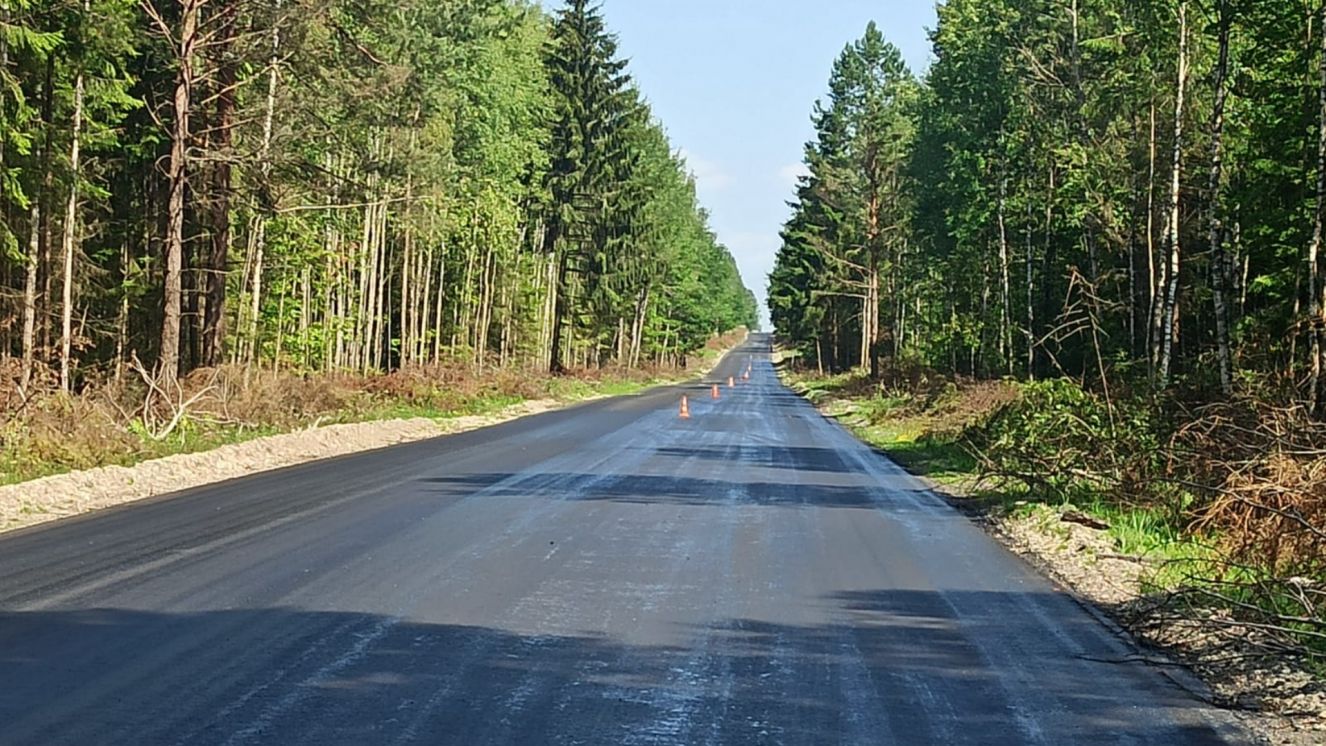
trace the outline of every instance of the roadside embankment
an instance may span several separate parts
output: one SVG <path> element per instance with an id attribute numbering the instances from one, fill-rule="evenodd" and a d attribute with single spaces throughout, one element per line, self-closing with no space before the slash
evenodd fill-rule
<path id="1" fill-rule="evenodd" d="M 649 387 L 686 380 L 715 365 L 724 353 L 746 339 L 742 328 L 714 338 L 689 360 L 688 368 L 602 369 L 551 376 L 522 370 L 454 365 L 429 367 L 370 376 L 302 374 L 230 367 L 193 372 L 172 392 L 149 392 L 130 379 L 87 390 L 76 398 L 55 393 L 0 401 L 7 416 L 0 443 L 0 532 L 291 465 L 477 429 L 596 398 L 629 394 Z"/>
<path id="2" fill-rule="evenodd" d="M 1244 482 L 1218 481 L 1219 490 L 1203 490 L 1202 474 L 1220 475 L 1221 465 L 1209 453 L 1199 458 L 1187 444 L 1214 442 L 1211 432 L 1194 433 L 1204 420 L 1158 422 L 1141 407 L 1101 400 L 1069 382 L 960 381 L 914 371 L 873 381 L 861 374 L 823 376 L 784 369 L 785 380 L 820 409 L 921 478 L 1005 543 L 1126 629 L 1140 644 L 1140 658 L 1175 659 L 1200 677 L 1214 702 L 1237 710 L 1271 743 L 1310 744 L 1326 739 L 1326 629 L 1323 625 L 1326 588 L 1309 535 L 1316 529 L 1304 513 L 1293 513 L 1306 528 L 1280 531 L 1278 546 L 1265 544 L 1267 534 L 1219 499 L 1254 481 L 1258 459 L 1276 458 L 1281 485 L 1314 468 L 1266 453 L 1238 452 Z"/>
<path id="3" fill-rule="evenodd" d="M 259 472 L 388 446 L 472 430 L 561 407 L 565 403 L 554 399 L 538 399 L 507 406 L 488 414 L 433 419 L 425 417 L 327 425 L 230 444 L 204 451 L 166 456 L 127 466 L 111 465 L 51 476 L 0 487 L 0 531 L 10 530 L 154 496 L 237 478 Z"/>

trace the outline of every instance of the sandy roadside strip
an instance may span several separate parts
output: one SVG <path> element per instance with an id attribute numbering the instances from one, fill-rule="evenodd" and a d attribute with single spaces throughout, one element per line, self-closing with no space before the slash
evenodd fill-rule
<path id="1" fill-rule="evenodd" d="M 0 533 L 152 497 L 299 464 L 446 435 L 457 434 L 601 398 L 599 394 L 569 402 L 552 399 L 531 400 L 504 408 L 493 413 L 436 420 L 425 418 L 387 420 L 309 428 L 188 454 L 179 454 L 146 461 L 130 466 L 109 466 L 61 474 L 0 487 Z M 707 376 L 732 348 L 724 350 L 699 373 Z M 667 385 L 669 380 L 659 380 L 652 385 Z"/>
<path id="2" fill-rule="evenodd" d="M 578 403 L 543 399 L 523 402 L 487 415 L 464 416 L 439 420 L 421 418 L 375 421 L 310 428 L 223 446 L 207 451 L 163 457 L 128 466 L 108 466 L 62 474 L 0 487 L 0 533 L 158 495 L 216 483 L 260 472 L 362 451 L 468 431 Z"/>

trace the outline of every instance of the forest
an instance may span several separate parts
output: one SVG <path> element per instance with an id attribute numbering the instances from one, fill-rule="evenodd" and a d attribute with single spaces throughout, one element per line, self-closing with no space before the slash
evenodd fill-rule
<path id="1" fill-rule="evenodd" d="M 20 401 L 52 388 L 72 394 L 131 378 L 163 387 L 197 369 L 233 365 L 316 373 L 371 374 L 443 363 L 535 371 L 679 364 L 714 335 L 756 321 L 756 304 L 696 200 L 694 181 L 635 83 L 596 6 L 576 0 L 552 15 L 529 0 L 5 0 L 0 8 L 0 362 Z"/>
<path id="2" fill-rule="evenodd" d="M 1015 485 L 1019 498 L 1090 507 L 1106 519 L 1140 521 L 1185 541 L 1181 558 L 1165 543 L 1166 570 L 1152 580 L 1195 606 L 1214 603 L 1236 618 L 1277 634 L 1273 648 L 1321 655 L 1326 558 L 1326 255 L 1326 7 L 1308 0 L 948 0 L 939 6 L 929 69 L 918 77 L 875 23 L 845 48 L 831 69 L 827 94 L 813 108 L 814 131 L 768 290 L 773 324 L 803 370 L 822 377 L 857 370 L 854 386 L 872 393 L 877 425 L 902 410 L 989 382 L 1003 382 L 984 411 L 936 437 L 952 447 L 985 484 Z"/>
<path id="3" fill-rule="evenodd" d="M 816 140 L 807 146 L 807 167 L 771 287 L 776 326 L 827 370 L 878 365 L 880 355 L 912 358 L 968 375 L 1130 377 L 1226 393 L 1250 377 L 1281 376 L 1293 379 L 1305 398 L 1320 401 L 1325 309 L 1321 254 L 1326 126 L 1320 13 L 1305 2 L 1061 2 L 953 0 L 940 6 L 932 69 L 919 80 L 873 25 L 834 65 L 828 96 L 815 110 Z"/>

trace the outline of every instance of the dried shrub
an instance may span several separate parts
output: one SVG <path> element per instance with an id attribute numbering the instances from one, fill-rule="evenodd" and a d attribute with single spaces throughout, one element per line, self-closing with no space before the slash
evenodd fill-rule
<path id="1" fill-rule="evenodd" d="M 190 396 L 205 388 L 212 390 L 199 401 L 194 415 L 222 425 L 234 424 L 251 427 L 284 427 L 306 423 L 353 407 L 355 392 L 331 375 L 302 375 L 297 373 L 248 368 L 241 366 L 223 366 L 218 369 L 193 371 L 183 382 L 183 390 Z"/>
<path id="2" fill-rule="evenodd" d="M 1190 419 L 1175 432 L 1170 450 L 1174 473 L 1202 497 L 1200 524 L 1215 533 L 1230 556 L 1241 562 L 1252 562 L 1275 573 L 1326 574 L 1326 424 L 1315 421 L 1303 406 L 1275 404 L 1243 397 L 1230 402 L 1206 406 L 1191 413 Z"/>
<path id="3" fill-rule="evenodd" d="M 142 441 L 123 425 L 120 413 L 106 398 L 98 396 L 71 396 L 49 391 L 32 395 L 16 409 L 7 413 L 0 459 L 0 477 L 33 475 L 48 472 L 53 464 L 70 469 L 82 469 L 125 462 L 142 451 Z"/>
<path id="4" fill-rule="evenodd" d="M 210 447 L 255 430 L 286 430 L 329 420 L 350 420 L 418 411 L 431 414 L 486 410 L 503 403 L 587 393 L 571 384 L 653 380 L 676 369 L 638 369 L 600 368 L 570 371 L 557 377 L 541 371 L 451 361 L 366 376 L 347 373 L 315 373 L 231 365 L 193 371 L 176 382 L 160 382 L 142 364 L 127 365 L 117 377 L 110 371 L 83 370 L 79 391 L 72 396 L 59 392 L 57 372 L 41 364 L 34 365 L 26 392 L 20 390 L 21 360 L 0 357 L 0 482 L 21 480 L 49 473 L 109 464 L 122 464 L 170 453 Z"/>
<path id="5" fill-rule="evenodd" d="M 1177 621 L 1238 647 L 1254 636 L 1262 648 L 1314 657 L 1326 648 L 1326 582 L 1326 424 L 1315 421 L 1302 406 L 1266 394 L 1246 392 L 1226 402 L 1186 408 L 1180 398 L 1154 400 L 1135 395 L 1109 401 L 1069 380 L 1024 384 L 1022 394 L 965 434 L 989 477 L 1022 482 L 1038 495 L 1065 500 L 1104 501 L 1148 510 L 1197 540 L 1202 548 L 1165 562 L 1163 588 L 1138 605 L 1134 621 L 1143 627 L 1172 626 Z"/>

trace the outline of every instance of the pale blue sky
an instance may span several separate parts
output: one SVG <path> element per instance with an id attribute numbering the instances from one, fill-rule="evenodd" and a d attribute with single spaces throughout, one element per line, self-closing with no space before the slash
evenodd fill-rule
<path id="1" fill-rule="evenodd" d="M 786 217 L 804 144 L 812 135 L 810 116 L 813 101 L 825 94 L 830 66 L 845 44 L 861 36 L 869 20 L 875 20 L 887 38 L 900 48 L 914 72 L 919 74 L 929 61 L 927 30 L 935 25 L 935 0 L 603 0 L 604 14 L 637 81 L 677 147 L 683 151 L 697 177 L 701 201 L 710 210 L 713 229 L 736 257 L 745 282 L 760 298 L 763 314 L 764 286 L 779 244 L 778 233 Z M 545 7 L 561 7 L 559 2 L 545 0 Z"/>

